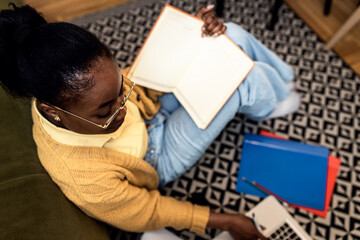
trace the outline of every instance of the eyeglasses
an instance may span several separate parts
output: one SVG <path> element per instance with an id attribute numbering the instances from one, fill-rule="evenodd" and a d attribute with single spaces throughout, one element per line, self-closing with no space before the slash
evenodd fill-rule
<path id="1" fill-rule="evenodd" d="M 111 124 L 118 114 L 125 106 L 125 104 L 129 97 L 132 91 L 136 84 L 126 77 L 122 75 L 121 74 L 123 82 L 126 78 L 127 81 L 129 81 L 131 86 L 129 91 L 125 97 L 124 100 L 120 102 L 120 106 L 119 108 L 115 110 L 114 114 L 106 121 L 104 125 L 98 124 L 84 118 L 68 111 L 56 106 L 50 104 L 50 105 L 59 110 L 70 115 L 80 119 L 94 125 L 99 127 L 103 129 L 107 129 L 110 124 Z M 123 85 L 124 88 L 124 83 L 122 83 Z"/>

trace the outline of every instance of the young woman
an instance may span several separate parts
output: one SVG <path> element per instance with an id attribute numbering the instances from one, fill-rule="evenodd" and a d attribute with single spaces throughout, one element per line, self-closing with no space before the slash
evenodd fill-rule
<path id="1" fill-rule="evenodd" d="M 33 136 L 37 146 L 40 161 L 53 180 L 61 189 L 68 199 L 90 216 L 126 231 L 142 232 L 170 227 L 202 233 L 206 227 L 228 230 L 235 239 L 265 239 L 257 230 L 250 219 L 241 214 L 218 214 L 210 211 L 208 207 L 196 205 L 169 197 L 161 196 L 157 188 L 175 179 L 191 167 L 200 157 L 215 138 L 237 112 L 259 120 L 286 114 L 296 110 L 301 100 L 293 89 L 293 70 L 248 33 L 233 23 L 224 25 L 211 10 L 212 6 L 201 8 L 195 15 L 205 21 L 202 31 L 205 37 L 216 37 L 224 32 L 250 56 L 257 64 L 205 131 L 198 129 L 189 116 L 172 94 L 164 94 L 135 86 L 126 76 L 126 71 L 121 72 L 109 51 L 95 36 L 80 27 L 67 23 L 46 23 L 42 16 L 29 6 L 17 7 L 12 4 L 13 10 L 3 10 L 0 14 L 0 79 L 3 87 L 16 96 L 32 97 Z"/>

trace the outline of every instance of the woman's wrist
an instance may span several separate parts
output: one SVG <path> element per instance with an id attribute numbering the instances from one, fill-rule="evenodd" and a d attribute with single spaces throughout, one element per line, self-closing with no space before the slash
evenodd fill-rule
<path id="1" fill-rule="evenodd" d="M 266 238 L 258 231 L 253 222 L 252 219 L 242 214 L 222 214 L 210 212 L 210 215 L 207 227 L 214 228 L 229 232 L 231 236 L 235 239 L 250 240 L 259 239 L 266 240 Z"/>
<path id="2" fill-rule="evenodd" d="M 214 228 L 222 230 L 229 230 L 230 224 L 230 215 L 226 214 L 222 214 L 218 213 L 210 212 L 209 220 L 207 224 L 207 227 Z"/>

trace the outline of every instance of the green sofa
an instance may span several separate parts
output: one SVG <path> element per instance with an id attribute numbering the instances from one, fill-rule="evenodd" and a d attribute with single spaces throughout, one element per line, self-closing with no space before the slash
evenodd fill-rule
<path id="1" fill-rule="evenodd" d="M 40 240 L 44 239 L 48 240 L 55 239 L 84 239 L 89 240 L 94 239 L 98 240 L 110 238 L 105 225 L 89 217 L 82 212 L 65 197 L 57 186 L 52 181 L 41 165 L 37 156 L 36 147 L 32 137 L 32 121 L 30 111 L 30 100 L 15 99 L 8 94 L 0 87 L 0 239 L 33 239 Z"/>

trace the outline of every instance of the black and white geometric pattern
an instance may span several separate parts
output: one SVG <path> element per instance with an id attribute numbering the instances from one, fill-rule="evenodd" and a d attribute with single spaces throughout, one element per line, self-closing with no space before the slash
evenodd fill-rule
<path id="1" fill-rule="evenodd" d="M 325 219 L 302 210 L 289 208 L 287 209 L 314 239 L 360 239 L 360 78 L 332 51 L 323 50 L 324 44 L 310 28 L 284 3 L 280 10 L 279 19 L 274 31 L 266 30 L 265 26 L 269 19 L 270 0 L 226 0 L 223 20 L 235 22 L 250 32 L 294 68 L 296 73 L 296 86 L 302 97 L 301 107 L 296 113 L 282 118 L 260 122 L 251 121 L 240 114 L 236 116 L 209 147 L 198 163 L 179 179 L 162 188 L 161 192 L 166 195 L 170 195 L 182 200 L 190 200 L 197 203 L 210 205 L 213 211 L 230 213 L 245 212 L 258 203 L 261 198 L 235 193 L 238 168 L 241 167 L 240 158 L 244 133 L 248 132 L 257 133 L 263 129 L 300 142 L 319 144 L 329 148 L 331 153 L 342 160 L 328 215 Z M 169 3 L 193 15 L 199 7 L 215 2 L 204 0 L 174 0 L 172 1 L 151 1 L 138 7 L 133 8 L 81 25 L 97 36 L 110 48 L 119 64 L 123 69 L 131 64 L 165 3 Z M 220 232 L 208 229 L 205 235 L 197 235 L 187 231 L 175 232 L 185 239 L 210 239 Z M 121 236 L 127 238 L 134 238 L 134 235 Z"/>

